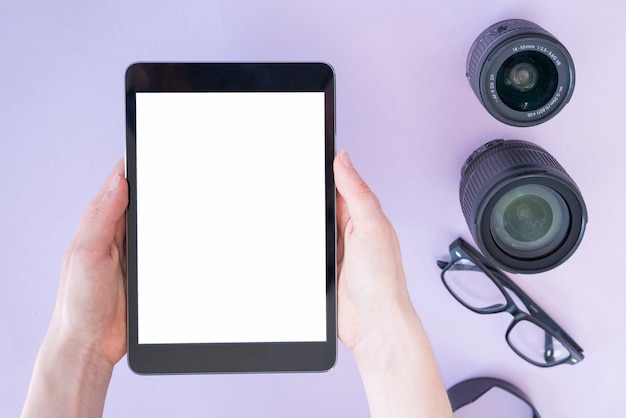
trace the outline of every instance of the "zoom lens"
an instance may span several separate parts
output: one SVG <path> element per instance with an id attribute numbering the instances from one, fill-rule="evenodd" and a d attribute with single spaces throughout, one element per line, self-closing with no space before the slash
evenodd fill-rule
<path id="1" fill-rule="evenodd" d="M 461 171 L 460 196 L 462 210 L 473 237 L 485 255 L 501 267 L 511 272 L 524 273 L 536 273 L 554 268 L 571 256 L 582 239 L 587 220 L 586 208 L 578 187 L 552 155 L 542 148 L 529 142 L 517 140 L 494 140 L 478 148 L 466 161 Z"/>
<path id="2" fill-rule="evenodd" d="M 471 47 L 467 61 L 466 75 L 473 90 L 481 103 L 496 119 L 513 126 L 530 126 L 542 123 L 556 115 L 569 100 L 573 91 L 575 79 L 574 65 L 571 56 L 565 47 L 549 33 L 534 23 L 519 19 L 513 19 L 494 24 L 481 33 Z"/>
<path id="3" fill-rule="evenodd" d="M 493 237 L 500 248 L 508 248 L 510 253 L 515 253 L 522 257 L 529 252 L 538 250 L 549 251 L 555 250 L 565 237 L 569 220 L 569 211 L 563 198 L 554 191 L 544 186 L 531 184 L 527 184 L 514 188 L 501 197 L 495 205 L 491 217 L 490 224 Z"/>

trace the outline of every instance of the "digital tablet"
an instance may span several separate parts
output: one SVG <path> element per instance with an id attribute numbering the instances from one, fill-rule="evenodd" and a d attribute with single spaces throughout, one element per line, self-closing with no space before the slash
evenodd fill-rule
<path id="1" fill-rule="evenodd" d="M 129 66 L 126 74 L 127 146 L 126 151 L 127 177 L 130 188 L 130 202 L 127 214 L 128 336 L 128 360 L 130 368 L 138 374 L 237 372 L 320 371 L 331 369 L 336 359 L 336 327 L 335 192 L 332 168 L 335 128 L 334 74 L 330 66 L 320 63 L 140 63 Z"/>

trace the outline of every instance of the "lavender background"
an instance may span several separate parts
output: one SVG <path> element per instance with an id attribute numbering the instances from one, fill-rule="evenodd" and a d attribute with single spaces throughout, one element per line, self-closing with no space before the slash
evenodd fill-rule
<path id="1" fill-rule="evenodd" d="M 626 337 L 622 305 L 626 292 L 622 262 L 626 224 L 624 191 L 626 144 L 624 137 L 625 6 L 620 0 L 580 1 L 443 0 L 337 1 L 248 0 L 118 1 L 95 3 L 61 0 L 50 3 L 27 0 L 0 5 L 0 267 L 0 416 L 19 415 L 36 355 L 53 309 L 62 259 L 83 210 L 124 150 L 124 70 L 135 61 L 324 61 L 333 64 L 337 78 L 337 147 L 348 149 L 357 168 L 380 198 L 399 235 L 412 299 L 427 329 L 447 387 L 468 377 L 493 376 L 514 382 L 528 394 L 544 417 L 603 417 L 619 415 L 626 382 Z M 524 139 L 538 143 L 554 155 L 581 187 L 591 217 L 583 244 L 568 262 L 551 272 L 513 278 L 584 347 L 587 358 L 576 367 L 536 368 L 519 359 L 503 341 L 510 315 L 481 316 L 473 314 L 454 301 L 441 284 L 435 260 L 446 256 L 448 243 L 459 235 L 470 238 L 456 197 L 461 163 L 475 147 L 496 137 Z M 124 358 L 114 371 L 104 416 L 342 417 L 368 416 L 367 402 L 352 354 L 341 345 L 336 369 L 326 374 L 301 374 L 140 377 L 129 371 Z M 473 40 L 486 26 L 506 18 L 527 18 L 553 33 L 567 46 L 576 63 L 577 85 L 571 102 L 551 122 L 532 128 L 512 128 L 497 122 L 479 105 L 464 76 L 466 55 Z"/>

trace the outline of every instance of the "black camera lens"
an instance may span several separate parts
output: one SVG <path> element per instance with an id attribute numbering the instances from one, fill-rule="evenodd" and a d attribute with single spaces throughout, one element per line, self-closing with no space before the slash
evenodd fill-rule
<path id="1" fill-rule="evenodd" d="M 473 90 L 482 104 L 496 119 L 513 126 L 531 126 L 544 122 L 557 114 L 569 100 L 573 91 L 575 79 L 574 65 L 571 56 L 565 47 L 549 33 L 534 23 L 519 19 L 511 19 L 494 24 L 481 33 L 473 44 L 468 55 L 466 75 Z"/>
<path id="2" fill-rule="evenodd" d="M 488 142 L 476 150 L 466 161 L 461 171 L 460 200 L 464 216 L 474 239 L 485 255 L 505 270 L 520 273 L 537 273 L 554 268 L 570 257 L 578 246 L 583 236 L 587 220 L 586 207 L 578 187 L 554 157 L 542 148 L 527 141 L 501 139 Z"/>

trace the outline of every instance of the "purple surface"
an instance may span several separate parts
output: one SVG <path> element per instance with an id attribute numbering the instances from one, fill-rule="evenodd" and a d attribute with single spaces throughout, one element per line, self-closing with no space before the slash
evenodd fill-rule
<path id="1" fill-rule="evenodd" d="M 21 410 L 33 363 L 53 309 L 62 257 L 75 232 L 80 214 L 117 160 L 123 155 L 125 134 L 123 75 L 128 64 L 138 61 L 324 61 L 332 64 L 337 74 L 337 145 L 350 151 L 354 163 L 379 196 L 400 237 L 411 296 L 429 334 L 447 387 L 468 377 L 488 375 L 509 380 L 527 393 L 544 417 L 608 417 L 620 410 L 626 370 L 623 302 L 626 290 L 621 260 L 626 229 L 624 103 L 622 68 L 626 67 L 623 1 L 611 0 L 600 3 L 486 1 L 286 1 L 113 1 L 92 5 L 76 1 L 39 2 L 27 1 L 5 4 L 0 14 L 0 185 L 3 194 L 0 209 L 0 361 L 0 416 L 17 416 Z M 572 258 L 553 272 L 513 278 L 584 347 L 586 358 L 580 365 L 538 369 L 519 359 L 503 341 L 510 315 L 477 316 L 456 303 L 440 283 L 435 260 L 446 256 L 448 243 L 459 235 L 470 238 L 456 197 L 461 163 L 474 148 L 495 137 L 528 139 L 552 152 L 579 185 L 588 206 L 590 221 L 584 241 Z M 337 367 L 325 374 L 140 377 L 129 371 L 124 360 L 115 368 L 104 416 L 271 416 L 276 417 L 367 416 L 367 403 L 352 355 L 341 346 Z M 531 19 L 558 37 L 568 48 L 576 63 L 577 85 L 571 102 L 551 121 L 533 128 L 512 128 L 497 122 L 480 107 L 464 76 L 466 54 L 476 35 L 491 23 L 513 17 Z"/>

